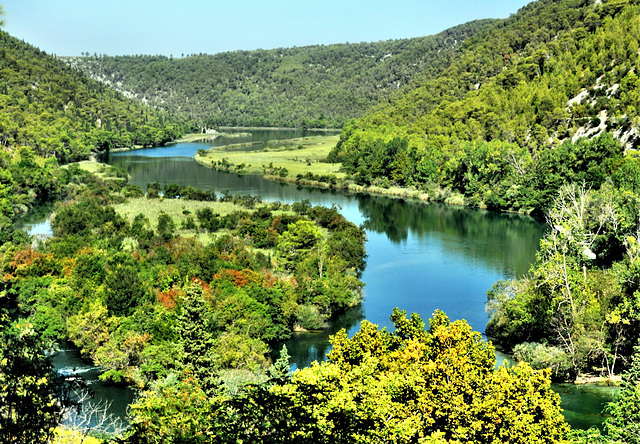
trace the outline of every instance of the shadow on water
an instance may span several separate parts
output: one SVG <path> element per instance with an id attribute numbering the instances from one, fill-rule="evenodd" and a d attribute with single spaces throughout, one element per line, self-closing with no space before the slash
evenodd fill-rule
<path id="1" fill-rule="evenodd" d="M 359 209 L 365 218 L 364 227 L 369 231 L 385 234 L 393 244 L 397 244 L 408 241 L 413 236 L 419 242 L 437 236 L 446 241 L 448 252 L 453 255 L 462 255 L 498 268 L 506 276 L 522 276 L 528 272 L 530 265 L 535 257 L 532 253 L 536 251 L 547 226 L 530 217 L 516 214 L 502 214 L 481 210 L 435 203 L 429 204 L 410 200 L 381 198 L 377 196 L 362 196 L 359 201 Z M 468 241 L 474 242 L 472 248 Z"/>
<path id="2" fill-rule="evenodd" d="M 79 351 L 71 346 L 65 346 L 64 348 L 52 355 L 51 360 L 55 370 L 60 374 L 66 376 L 76 376 L 80 377 L 84 380 L 93 396 L 86 404 L 84 408 L 88 409 L 92 406 L 97 406 L 101 408 L 106 405 L 106 413 L 112 415 L 120 420 L 124 424 L 128 424 L 127 408 L 134 401 L 136 396 L 134 390 L 125 386 L 117 386 L 106 384 L 99 380 L 99 376 L 102 372 L 102 370 L 83 360 L 80 356 Z"/>
<path id="3" fill-rule="evenodd" d="M 614 401 L 616 396 L 619 392 L 619 387 L 594 384 L 587 384 L 579 385 L 566 383 L 568 384 L 552 384 L 552 389 L 561 396 L 561 404 L 564 411 L 565 420 L 574 428 L 581 429 L 587 429 L 591 427 L 595 427 L 602 428 L 602 423 L 605 417 L 602 413 L 608 402 Z"/>
<path id="4" fill-rule="evenodd" d="M 320 331 L 299 332 L 294 334 L 289 340 L 278 343 L 273 348 L 271 356 L 274 361 L 279 357 L 283 345 L 285 344 L 291 357 L 290 363 L 292 370 L 308 367 L 315 361 L 321 362 L 325 360 L 327 354 L 331 349 L 331 345 L 328 338 L 342 329 L 350 330 L 355 327 L 359 327 L 360 323 L 365 318 L 362 305 L 352 308 L 341 314 L 334 317 L 331 321 L 328 329 Z"/>

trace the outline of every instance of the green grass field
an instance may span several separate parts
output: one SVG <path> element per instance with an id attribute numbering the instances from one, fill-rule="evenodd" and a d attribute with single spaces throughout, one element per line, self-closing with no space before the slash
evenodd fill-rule
<path id="1" fill-rule="evenodd" d="M 223 216 L 234 211 L 252 211 L 230 202 L 213 202 L 197 201 L 178 199 L 148 199 L 143 197 L 141 198 L 132 198 L 123 204 L 117 204 L 113 206 L 116 212 L 130 221 L 137 215 L 141 213 L 148 218 L 154 228 L 157 224 L 158 216 L 162 211 L 170 216 L 178 226 L 190 215 L 194 217 L 197 211 L 204 208 L 211 208 L 213 212 Z"/>
<path id="2" fill-rule="evenodd" d="M 237 211 L 253 211 L 229 202 L 212 202 L 196 201 L 177 199 L 148 199 L 143 197 L 141 198 L 131 198 L 126 203 L 113 205 L 116 212 L 131 222 L 137 214 L 142 214 L 148 218 L 153 228 L 157 226 L 158 220 L 158 216 L 163 212 L 170 216 L 173 220 L 176 226 L 176 234 L 187 237 L 194 237 L 202 243 L 207 244 L 216 239 L 216 234 L 201 232 L 198 230 L 186 230 L 181 228 L 182 224 L 189 216 L 193 217 L 197 224 L 196 212 L 201 209 L 208 208 L 222 216 Z"/>
<path id="3" fill-rule="evenodd" d="M 101 165 L 103 166 L 100 168 L 106 168 L 107 166 L 108 165 L 92 160 L 86 160 L 84 161 L 76 162 L 76 164 L 79 168 L 92 173 L 96 173 Z"/>
<path id="4" fill-rule="evenodd" d="M 190 215 L 198 226 L 196 212 L 201 209 L 210 208 L 214 213 L 224 216 L 236 211 L 247 212 L 252 212 L 263 206 L 272 204 L 268 203 L 257 204 L 253 210 L 230 202 L 217 202 L 197 201 L 178 199 L 149 199 L 142 197 L 140 198 L 130 198 L 126 203 L 112 205 L 115 211 L 131 223 L 138 214 L 142 214 L 149 219 L 152 228 L 156 229 L 158 222 L 158 216 L 162 213 L 169 215 L 175 223 L 177 235 L 185 237 L 194 237 L 203 244 L 209 244 L 220 235 L 228 232 L 225 228 L 215 233 L 204 232 L 198 229 L 183 229 L 182 224 Z M 289 211 L 275 210 L 273 214 L 291 213 Z"/>
<path id="5" fill-rule="evenodd" d="M 298 174 L 303 174 L 310 172 L 316 175 L 334 175 L 339 179 L 344 177 L 344 173 L 339 172 L 340 164 L 331 164 L 324 161 L 331 150 L 340 139 L 336 134 L 331 136 L 318 136 L 293 139 L 282 141 L 270 141 L 266 148 L 258 150 L 250 150 L 246 144 L 235 144 L 213 148 L 197 155 L 196 160 L 204 165 L 234 172 L 246 174 L 255 174 L 278 175 L 284 168 L 288 174 L 282 178 L 295 179 Z"/>

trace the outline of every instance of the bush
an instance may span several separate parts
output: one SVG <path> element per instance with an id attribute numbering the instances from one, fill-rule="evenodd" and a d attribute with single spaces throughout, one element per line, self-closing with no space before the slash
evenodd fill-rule
<path id="1" fill-rule="evenodd" d="M 300 327 L 307 330 L 318 330 L 322 329 L 326 327 L 326 321 L 324 317 L 320 313 L 316 306 L 308 305 L 299 305 L 297 312 L 297 318 L 296 320 Z"/>
<path id="2" fill-rule="evenodd" d="M 561 380 L 569 380 L 573 375 L 573 367 L 569 356 L 565 351 L 558 347 L 545 344 L 528 342 L 519 344 L 514 347 L 514 358 L 520 361 L 526 361 L 535 369 L 551 368 L 554 379 Z"/>
<path id="3" fill-rule="evenodd" d="M 145 194 L 144 193 L 140 187 L 136 185 L 131 184 L 126 187 L 123 191 L 123 195 L 128 198 L 137 198 L 141 197 Z"/>

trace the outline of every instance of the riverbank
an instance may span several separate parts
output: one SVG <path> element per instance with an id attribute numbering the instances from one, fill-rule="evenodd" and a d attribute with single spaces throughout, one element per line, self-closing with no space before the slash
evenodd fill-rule
<path id="1" fill-rule="evenodd" d="M 177 139 L 166 143 L 166 145 L 171 145 L 181 143 L 191 143 L 201 141 L 210 141 L 222 136 L 230 136 L 227 134 L 221 133 L 217 131 L 213 130 L 208 130 L 211 132 L 205 133 L 192 133 L 184 135 Z M 112 153 L 126 152 L 143 149 L 150 148 L 149 146 L 138 145 L 134 145 L 129 147 L 125 147 L 113 148 L 108 151 Z"/>
<path id="2" fill-rule="evenodd" d="M 622 383 L 622 379 L 621 375 L 613 375 L 612 377 L 604 376 L 598 376 L 585 374 L 576 378 L 573 382 L 576 385 L 595 385 L 618 386 Z"/>
<path id="3" fill-rule="evenodd" d="M 135 145 L 130 147 L 126 147 L 114 148 L 109 150 L 110 153 L 125 152 L 149 148 L 141 145 Z M 178 143 L 176 142 L 168 142 L 171 143 Z"/>
<path id="4" fill-rule="evenodd" d="M 193 142 L 202 141 L 214 140 L 222 135 L 219 131 L 211 130 L 213 132 L 203 133 L 192 133 L 184 135 L 178 139 L 169 143 L 169 144 L 184 143 L 189 143 Z"/>
<path id="5" fill-rule="evenodd" d="M 284 141 L 272 141 L 265 144 L 261 142 L 252 142 L 232 144 L 199 152 L 195 157 L 196 161 L 205 166 L 221 171 L 239 174 L 253 174 L 260 175 L 269 180 L 327 189 L 340 189 L 346 192 L 376 194 L 401 198 L 415 199 L 423 201 L 436 201 L 454 205 L 465 205 L 464 197 L 458 193 L 444 190 L 434 193 L 430 193 L 411 187 L 392 186 L 388 187 L 359 185 L 348 179 L 345 173 L 341 171 L 341 164 L 326 163 L 326 157 L 339 140 L 338 134 L 329 136 L 314 136 L 291 139 Z"/>
<path id="6" fill-rule="evenodd" d="M 223 171 L 244 174 L 258 174 L 266 176 L 277 176 L 284 179 L 288 177 L 294 179 L 299 175 L 306 175 L 310 173 L 316 176 L 334 176 L 336 181 L 344 179 L 346 175 L 340 172 L 340 164 L 333 164 L 325 162 L 327 155 L 339 140 L 337 135 L 330 136 L 315 136 L 264 142 L 252 142 L 233 144 L 214 148 L 198 153 L 195 157 L 200 164 Z"/>
<path id="7" fill-rule="evenodd" d="M 290 131 L 300 130 L 300 128 L 290 127 L 242 127 L 226 126 L 222 126 L 218 128 L 221 130 L 231 130 L 235 131 L 240 130 L 255 131 L 259 131 L 266 130 L 273 131 L 292 130 Z M 342 130 L 339 128 L 308 128 L 307 131 L 320 132 L 339 132 Z"/>

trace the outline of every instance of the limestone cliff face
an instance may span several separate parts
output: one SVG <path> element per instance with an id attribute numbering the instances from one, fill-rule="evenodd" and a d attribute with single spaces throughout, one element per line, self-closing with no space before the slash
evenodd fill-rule
<path id="1" fill-rule="evenodd" d="M 636 149 L 640 143 L 640 134 L 636 120 L 626 114 L 619 116 L 611 117 L 608 109 L 601 109 L 598 113 L 596 118 L 589 120 L 584 124 L 577 126 L 575 132 L 571 137 L 572 142 L 576 142 L 579 138 L 584 137 L 591 138 L 596 137 L 606 131 L 611 132 L 615 138 L 619 140 L 624 146 L 626 150 Z M 582 89 L 579 94 L 572 98 L 567 103 L 567 112 L 571 113 L 573 107 L 581 105 L 593 108 L 598 106 L 598 100 L 594 96 L 594 92 L 601 97 L 606 97 L 607 100 L 614 100 L 622 94 L 627 94 L 623 87 L 622 89 L 619 82 L 609 86 L 603 83 L 604 77 L 600 77 L 595 84 L 588 88 Z"/>

